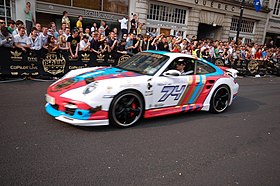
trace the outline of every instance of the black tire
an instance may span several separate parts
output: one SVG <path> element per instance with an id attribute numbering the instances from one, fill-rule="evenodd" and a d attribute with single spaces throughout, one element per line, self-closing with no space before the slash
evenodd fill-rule
<path id="1" fill-rule="evenodd" d="M 113 100 L 110 106 L 109 115 L 109 120 L 110 124 L 111 124 L 118 127 L 128 127 L 133 125 L 139 121 L 143 114 L 144 106 L 142 98 L 137 92 L 131 91 L 124 91 L 117 95 Z"/>
<path id="2" fill-rule="evenodd" d="M 210 103 L 210 112 L 215 113 L 221 113 L 225 111 L 229 105 L 230 99 L 230 92 L 229 87 L 225 85 L 221 85 L 215 90 L 212 96 Z"/>

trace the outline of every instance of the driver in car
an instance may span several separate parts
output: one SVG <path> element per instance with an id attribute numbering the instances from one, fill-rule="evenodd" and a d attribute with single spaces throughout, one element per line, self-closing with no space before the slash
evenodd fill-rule
<path id="1" fill-rule="evenodd" d="M 181 61 L 178 61 L 176 65 L 176 70 L 178 70 L 181 74 L 181 76 L 184 72 L 185 66 L 186 66 L 185 62 Z"/>
<path id="2" fill-rule="evenodd" d="M 186 75 L 194 73 L 193 72 L 193 70 L 189 70 L 186 72 L 185 73 L 186 66 L 186 62 L 184 61 L 178 61 L 176 65 L 176 70 L 180 72 L 182 76 L 183 75 Z"/>

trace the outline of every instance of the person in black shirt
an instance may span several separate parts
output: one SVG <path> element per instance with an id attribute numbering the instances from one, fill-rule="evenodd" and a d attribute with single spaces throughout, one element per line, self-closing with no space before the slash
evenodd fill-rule
<path id="1" fill-rule="evenodd" d="M 140 50 L 141 52 L 144 51 L 148 50 L 148 43 L 149 45 L 148 41 L 148 37 L 149 36 L 145 35 L 144 34 L 143 39 L 140 43 Z"/>
<path id="2" fill-rule="evenodd" d="M 109 38 L 109 43 L 110 49 L 112 52 L 116 52 L 118 43 L 118 41 L 115 36 L 116 34 L 112 31 L 111 33 L 110 31 Z"/>
<path id="3" fill-rule="evenodd" d="M 111 33 L 110 31 L 109 38 L 108 44 L 109 44 L 112 57 L 115 58 L 116 56 L 117 51 L 118 41 L 115 36 L 116 36 L 116 33 L 112 31 Z"/>
<path id="4" fill-rule="evenodd" d="M 148 37 L 147 46 L 147 50 L 156 50 L 155 42 L 153 41 L 156 39 L 151 36 Z"/>
<path id="5" fill-rule="evenodd" d="M 203 58 L 204 59 L 208 61 L 208 62 L 212 62 L 211 59 L 211 57 L 209 52 L 209 48 L 205 48 L 201 53 Z"/>
<path id="6" fill-rule="evenodd" d="M 140 48 L 140 44 L 142 37 L 142 35 L 136 35 L 136 37 L 133 41 L 134 50 L 133 48 L 132 52 L 135 54 L 136 54 L 141 51 Z"/>
<path id="7" fill-rule="evenodd" d="M 117 48 L 117 52 L 121 54 L 127 54 L 127 50 L 125 49 L 126 41 L 125 39 L 121 39 L 120 43 L 119 43 Z"/>
<path id="8" fill-rule="evenodd" d="M 101 42 L 99 40 L 99 35 L 100 34 L 96 33 L 94 35 L 93 33 L 93 38 L 90 43 L 91 43 L 90 47 L 90 51 L 94 53 L 96 55 L 100 54 L 100 50 Z"/>
<path id="9" fill-rule="evenodd" d="M 71 57 L 74 58 L 78 58 L 78 54 L 80 39 L 78 30 L 74 29 L 72 32 L 72 35 L 68 37 L 67 41 L 67 45 L 69 49 Z"/>
<path id="10" fill-rule="evenodd" d="M 130 22 L 131 24 L 130 33 L 136 34 L 136 28 L 137 16 L 138 15 L 134 14 L 132 20 Z"/>
<path id="11" fill-rule="evenodd" d="M 163 37 L 159 43 L 158 46 L 158 50 L 163 51 L 170 51 L 169 48 L 168 41 L 167 43 L 167 38 L 165 37 Z"/>

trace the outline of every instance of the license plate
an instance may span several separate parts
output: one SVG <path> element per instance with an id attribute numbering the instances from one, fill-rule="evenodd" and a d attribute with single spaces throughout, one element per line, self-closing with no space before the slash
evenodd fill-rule
<path id="1" fill-rule="evenodd" d="M 47 93 L 46 95 L 46 101 L 52 105 L 55 105 L 55 98 L 51 96 L 50 97 Z"/>

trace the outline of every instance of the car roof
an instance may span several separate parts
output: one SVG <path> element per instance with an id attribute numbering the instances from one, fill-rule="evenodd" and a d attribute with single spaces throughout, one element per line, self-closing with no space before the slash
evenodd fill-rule
<path id="1" fill-rule="evenodd" d="M 164 55 L 171 57 L 171 58 L 180 57 L 186 57 L 194 59 L 199 59 L 191 55 L 187 54 L 180 53 L 176 53 L 165 51 L 149 50 L 145 51 L 142 52 L 145 52 Z"/>

